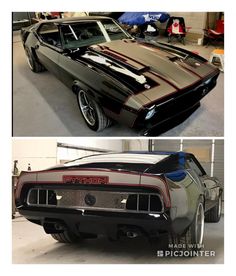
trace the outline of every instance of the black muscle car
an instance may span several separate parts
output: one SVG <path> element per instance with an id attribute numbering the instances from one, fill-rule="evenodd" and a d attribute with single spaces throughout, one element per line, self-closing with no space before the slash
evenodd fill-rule
<path id="1" fill-rule="evenodd" d="M 141 235 L 146 236 L 151 240 L 168 241 L 179 244 L 202 246 L 204 230 L 204 219 L 209 222 L 219 222 L 221 215 L 222 187 L 216 177 L 209 177 L 195 157 L 191 153 L 177 152 L 127 152 L 96 155 L 81 158 L 46 170 L 33 172 L 22 172 L 16 190 L 16 205 L 20 214 L 26 217 L 29 221 L 43 226 L 45 232 L 60 242 L 70 243 L 79 241 L 84 238 L 95 237 L 100 234 L 106 235 L 113 240 L 122 237 L 134 238 Z"/>
<path id="2" fill-rule="evenodd" d="M 143 135 L 151 135 L 155 129 L 161 132 L 168 127 L 185 119 L 200 105 L 200 100 L 215 87 L 219 70 L 201 57 L 186 50 L 162 43 L 136 41 L 112 19 L 107 17 L 91 17 L 85 17 L 42 21 L 28 28 L 22 30 L 21 35 L 29 66 L 33 72 L 40 72 L 46 69 L 53 73 L 76 94 L 81 113 L 88 126 L 95 131 L 99 131 L 109 126 L 112 120 L 118 121 L 135 128 L 142 129 Z"/>

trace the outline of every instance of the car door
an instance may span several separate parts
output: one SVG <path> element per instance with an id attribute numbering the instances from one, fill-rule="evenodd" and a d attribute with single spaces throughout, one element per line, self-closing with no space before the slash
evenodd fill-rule
<path id="1" fill-rule="evenodd" d="M 58 27 L 55 23 L 50 22 L 48 23 L 43 23 L 38 29 L 36 34 L 38 38 L 38 42 L 35 47 L 35 52 L 39 60 L 46 68 L 49 71 L 59 78 L 59 56 L 61 55 L 62 51 L 62 47 L 61 40 Z"/>
<path id="2" fill-rule="evenodd" d="M 198 161 L 193 155 L 189 155 L 187 158 L 186 162 L 192 173 L 196 175 L 202 184 L 204 190 L 205 200 L 205 209 L 207 210 L 214 206 L 219 196 L 220 188 L 215 178 L 208 176 L 203 168 Z"/>

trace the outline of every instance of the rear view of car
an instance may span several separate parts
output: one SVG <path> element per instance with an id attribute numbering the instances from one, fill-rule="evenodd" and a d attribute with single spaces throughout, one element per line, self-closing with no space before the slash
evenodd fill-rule
<path id="1" fill-rule="evenodd" d="M 188 157 L 185 153 L 165 152 L 158 152 L 154 153 L 121 153 L 90 156 L 67 163 L 63 166 L 57 166 L 44 171 L 25 173 L 21 173 L 16 193 L 16 205 L 20 213 L 30 221 L 43 226 L 45 232 L 60 242 L 76 242 L 82 239 L 104 235 L 113 240 L 123 237 L 132 238 L 143 235 L 151 241 L 156 240 L 166 244 L 170 241 L 183 242 L 183 236 L 185 242 L 198 244 L 202 244 L 203 238 L 204 212 L 211 211 L 206 209 L 208 200 L 205 196 L 203 187 L 197 179 L 195 174 L 186 170 Z M 221 188 L 216 182 L 211 181 L 215 198 L 211 208 L 216 205 L 217 201 L 221 194 Z M 205 175 L 205 179 L 209 178 Z"/>

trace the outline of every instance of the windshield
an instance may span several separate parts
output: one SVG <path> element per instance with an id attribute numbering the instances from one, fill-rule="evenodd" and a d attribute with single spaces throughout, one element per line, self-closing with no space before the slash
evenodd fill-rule
<path id="1" fill-rule="evenodd" d="M 84 21 L 62 25 L 61 28 L 62 35 L 64 44 L 64 48 L 71 49 L 79 48 L 101 43 L 113 40 L 117 40 L 126 38 L 130 38 L 121 28 L 121 27 L 112 20 L 107 19 L 100 21 Z"/>

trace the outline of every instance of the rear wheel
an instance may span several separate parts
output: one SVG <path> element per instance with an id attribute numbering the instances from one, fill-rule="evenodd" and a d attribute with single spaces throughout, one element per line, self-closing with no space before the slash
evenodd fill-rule
<path id="1" fill-rule="evenodd" d="M 67 230 L 62 233 L 51 234 L 52 238 L 53 238 L 59 242 L 62 243 L 76 243 L 80 241 L 81 241 L 81 237 L 78 236 L 71 232 Z"/>
<path id="2" fill-rule="evenodd" d="M 174 237 L 172 240 L 173 243 L 178 245 L 180 249 L 181 250 L 186 251 L 190 251 L 197 250 L 201 249 L 203 245 L 204 227 L 204 209 L 203 202 L 199 200 L 198 204 L 193 222 L 192 223 L 187 230 L 182 236 L 178 237 Z"/>
<path id="3" fill-rule="evenodd" d="M 38 62 L 33 54 L 28 47 L 25 47 L 25 51 L 27 60 L 27 62 L 31 70 L 36 73 L 40 72 L 45 71 L 45 67 L 40 63 Z"/>
<path id="4" fill-rule="evenodd" d="M 218 201 L 216 205 L 206 213 L 205 220 L 207 222 L 219 222 L 220 218 L 221 218 L 222 204 L 222 197 L 220 194 Z"/>
<path id="5" fill-rule="evenodd" d="M 100 131 L 106 128 L 111 125 L 111 120 L 108 118 L 106 116 L 101 108 L 94 100 L 90 98 L 84 90 L 80 90 L 77 94 L 77 99 L 80 110 L 83 117 L 85 121 L 89 128 L 95 131 Z"/>

